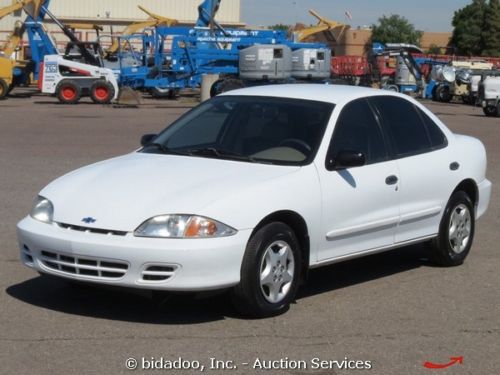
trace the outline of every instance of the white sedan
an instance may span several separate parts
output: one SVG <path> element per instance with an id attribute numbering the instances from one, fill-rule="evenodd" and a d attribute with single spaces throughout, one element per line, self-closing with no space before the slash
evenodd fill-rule
<path id="1" fill-rule="evenodd" d="M 435 115 L 411 98 L 390 92 L 362 88 L 311 84 L 264 86 L 232 91 L 199 105 L 157 135 L 145 135 L 142 140 L 142 148 L 129 154 L 82 168 L 57 179 L 40 192 L 30 215 L 17 224 L 22 263 L 41 273 L 84 282 L 168 291 L 198 291 L 231 288 L 237 306 L 249 315 L 263 317 L 285 312 L 309 269 L 418 242 L 429 242 L 434 261 L 443 266 L 455 266 L 462 263 L 471 249 L 476 219 L 485 213 L 490 200 L 491 184 L 486 178 L 486 152 L 481 142 L 471 137 L 453 134 Z"/>

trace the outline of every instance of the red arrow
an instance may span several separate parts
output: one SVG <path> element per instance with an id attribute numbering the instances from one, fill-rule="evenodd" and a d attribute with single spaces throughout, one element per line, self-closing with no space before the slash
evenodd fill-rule
<path id="1" fill-rule="evenodd" d="M 446 364 L 437 364 L 429 362 L 424 362 L 424 367 L 430 369 L 442 369 L 450 367 L 458 363 L 462 365 L 463 363 L 463 356 L 459 356 L 461 357 L 450 357 L 450 362 Z"/>

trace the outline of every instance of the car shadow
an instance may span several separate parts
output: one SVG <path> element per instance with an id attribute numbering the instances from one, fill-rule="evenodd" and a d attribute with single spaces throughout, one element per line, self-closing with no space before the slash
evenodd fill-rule
<path id="1" fill-rule="evenodd" d="M 31 305 L 64 313 L 97 318 L 138 323 L 159 324 L 198 324 L 231 318 L 244 319 L 232 306 L 228 293 L 201 296 L 161 294 L 159 298 L 152 297 L 150 292 L 118 288 L 109 288 L 80 284 L 71 284 L 61 279 L 49 277 L 37 277 L 9 287 L 5 290 L 9 296 Z M 312 270 L 306 284 L 299 289 L 297 300 L 322 293 L 329 292 L 393 275 L 424 266 L 432 266 L 427 259 L 427 247 L 423 245 L 415 245 L 400 249 L 356 259 Z"/>
<path id="2" fill-rule="evenodd" d="M 12 297 L 29 304 L 43 308 L 69 314 L 105 319 L 138 323 L 159 324 L 196 324 L 220 320 L 226 317 L 235 315 L 229 302 L 221 300 L 222 296 L 215 296 L 211 298 L 199 298 L 188 295 L 163 294 L 155 297 L 151 292 L 121 288 L 112 288 L 83 284 L 75 284 L 61 279 L 44 276 L 40 276 L 6 288 L 6 293 Z"/>
<path id="3" fill-rule="evenodd" d="M 421 267 L 435 267 L 428 259 L 429 247 L 427 244 L 418 244 L 386 252 L 358 258 L 311 270 L 307 282 L 299 291 L 298 299 L 303 298 L 368 282 L 411 270 Z"/>

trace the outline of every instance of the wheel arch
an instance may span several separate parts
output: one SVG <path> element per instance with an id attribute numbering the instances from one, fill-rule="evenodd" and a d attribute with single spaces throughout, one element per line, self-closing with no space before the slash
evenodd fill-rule
<path id="1" fill-rule="evenodd" d="M 289 226 L 294 232 L 301 246 L 301 271 L 302 279 L 305 280 L 309 271 L 310 253 L 310 241 L 308 227 L 304 218 L 297 212 L 289 210 L 280 210 L 272 213 L 263 218 L 255 227 L 252 232 L 251 237 L 262 227 L 273 222 L 281 222 Z"/>
<path id="2" fill-rule="evenodd" d="M 464 191 L 470 198 L 473 204 L 475 209 L 477 208 L 479 197 L 479 193 L 477 183 L 472 179 L 466 179 L 462 181 L 461 181 L 454 190 L 452 194 L 452 195 L 457 192 L 460 191 Z"/>

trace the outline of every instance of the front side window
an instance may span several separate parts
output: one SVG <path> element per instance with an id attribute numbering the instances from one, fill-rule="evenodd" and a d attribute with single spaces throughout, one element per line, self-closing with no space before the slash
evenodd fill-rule
<path id="1" fill-rule="evenodd" d="M 339 116 L 334 132 L 329 152 L 329 158 L 335 158 L 339 151 L 352 151 L 361 152 L 365 156 L 366 164 L 372 164 L 388 160 L 388 153 L 380 126 L 369 104 L 366 99 L 358 99 L 346 105 Z"/>
<path id="2" fill-rule="evenodd" d="M 395 153 L 397 157 L 403 157 L 417 154 L 427 152 L 431 150 L 431 146 L 427 131 L 414 105 L 407 100 L 401 98 L 390 96 L 371 97 L 370 100 L 378 109 L 383 123 L 391 137 Z"/>
<path id="3" fill-rule="evenodd" d="M 312 161 L 318 149 L 328 122 L 334 107 L 331 103 L 283 98 L 248 96 L 219 96 L 208 101 L 193 109 L 162 132 L 151 145 L 144 148 L 141 152 L 173 153 L 194 156 L 288 165 L 305 165 Z"/>

